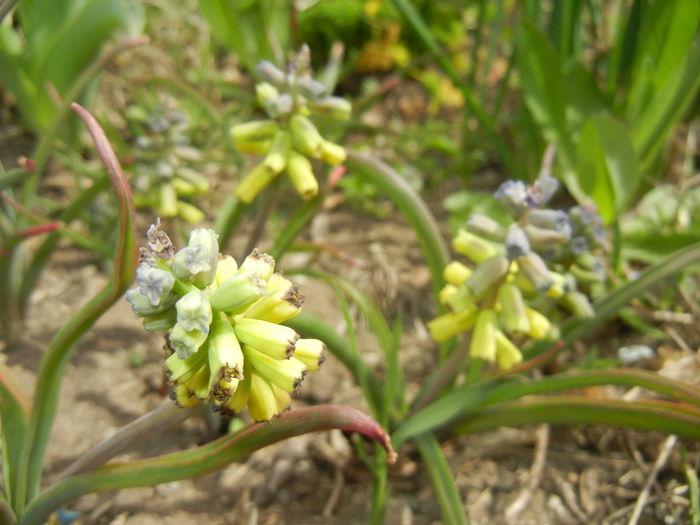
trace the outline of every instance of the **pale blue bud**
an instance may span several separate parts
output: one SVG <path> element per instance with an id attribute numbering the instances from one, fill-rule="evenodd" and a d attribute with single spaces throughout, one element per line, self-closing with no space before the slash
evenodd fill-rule
<path id="1" fill-rule="evenodd" d="M 189 247 L 195 248 L 199 247 L 200 253 L 198 257 L 200 261 L 206 260 L 208 268 L 195 273 L 195 285 L 202 288 L 207 286 L 213 282 L 216 272 L 219 255 L 218 235 L 212 229 L 198 228 L 191 232 L 188 244 Z"/>
<path id="2" fill-rule="evenodd" d="M 508 180 L 501 184 L 493 196 L 505 205 L 508 210 L 515 218 L 519 217 L 529 209 L 528 196 L 526 185 L 522 181 L 514 180 Z"/>
<path id="3" fill-rule="evenodd" d="M 173 260 L 172 267 L 175 274 L 178 278 L 189 281 L 194 281 L 198 274 L 211 271 L 211 262 L 203 246 L 200 245 L 196 246 L 189 246 L 182 249 L 177 252 Z"/>
<path id="4" fill-rule="evenodd" d="M 550 175 L 546 174 L 542 174 L 529 189 L 529 194 L 533 207 L 541 206 L 547 203 L 556 192 L 558 190 L 559 184 L 558 180 Z"/>
<path id="5" fill-rule="evenodd" d="M 136 272 L 136 283 L 140 292 L 147 297 L 152 306 L 159 306 L 163 300 L 168 297 L 173 287 L 175 280 L 172 274 L 167 271 L 159 269 L 146 265 L 141 265 Z"/>
<path id="6" fill-rule="evenodd" d="M 512 224 L 507 231 L 505 239 L 505 245 L 508 258 L 515 259 L 525 255 L 530 252 L 530 244 L 526 235 L 522 228 L 517 224 Z"/>
<path id="7" fill-rule="evenodd" d="M 256 73 L 264 80 L 278 87 L 284 86 L 286 79 L 286 75 L 282 70 L 269 61 L 263 60 L 256 66 Z"/>
<path id="8" fill-rule="evenodd" d="M 212 321 L 212 311 L 209 299 L 206 293 L 199 290 L 193 290 L 182 297 L 175 305 L 177 312 L 177 323 L 183 327 L 188 332 L 196 330 L 205 333 L 209 333 L 209 327 Z"/>

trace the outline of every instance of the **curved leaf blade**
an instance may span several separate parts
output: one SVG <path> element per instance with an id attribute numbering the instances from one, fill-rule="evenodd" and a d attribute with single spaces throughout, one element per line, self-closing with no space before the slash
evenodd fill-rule
<path id="1" fill-rule="evenodd" d="M 65 479 L 56 483 L 32 502 L 20 520 L 20 525 L 26 525 L 43 522 L 54 509 L 76 497 L 91 492 L 152 485 L 198 476 L 214 471 L 259 449 L 282 440 L 306 433 L 334 429 L 360 433 L 382 445 L 387 452 L 389 462 L 393 462 L 396 458 L 388 436 L 377 422 L 358 410 L 346 407 L 328 405 L 300 409 L 289 412 L 270 422 L 254 424 L 202 446 L 189 450 L 137 461 L 109 464 L 97 470 Z"/>

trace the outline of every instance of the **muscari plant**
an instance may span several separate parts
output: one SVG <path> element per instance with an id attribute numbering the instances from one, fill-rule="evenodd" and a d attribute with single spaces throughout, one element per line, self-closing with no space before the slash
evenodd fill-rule
<path id="1" fill-rule="evenodd" d="M 238 267 L 232 257 L 219 257 L 215 233 L 206 229 L 194 229 L 187 247 L 175 251 L 167 236 L 155 226 L 148 231 L 148 247 L 141 251 L 141 266 L 138 262 L 133 222 L 134 208 L 130 189 L 116 157 L 97 121 L 83 108 L 74 103 L 74 109 L 85 122 L 109 174 L 109 180 L 118 199 L 119 225 L 112 275 L 106 286 L 63 326 L 50 343 L 40 363 L 34 395 L 31 403 L 9 367 L 0 364 L 0 410 L 4 484 L 0 497 L 0 519 L 3 524 L 39 525 L 49 519 L 50 514 L 76 497 L 90 492 L 151 485 L 198 476 L 220 468 L 266 445 L 306 432 L 336 428 L 361 433 L 385 446 L 389 459 L 396 459 L 387 435 L 375 421 L 357 410 L 336 406 L 315 406 L 278 415 L 289 406 L 289 395 L 306 371 L 318 368 L 324 346 L 320 341 L 301 339 L 290 329 L 276 323 L 297 313 L 301 304 L 297 288 L 274 270 L 271 257 L 255 252 Z M 126 294 L 147 328 L 168 330 L 168 345 L 174 353 L 165 361 L 173 394 L 180 407 L 170 401 L 121 429 L 73 463 L 58 480 L 47 487 L 41 487 L 46 451 L 56 413 L 63 374 L 78 340 L 112 304 L 122 297 L 136 274 L 138 286 Z M 202 400 L 230 413 L 239 412 L 247 405 L 253 419 L 274 421 L 252 424 L 206 444 L 183 451 L 139 460 L 104 464 L 132 444 L 150 434 L 170 428 L 196 413 Z"/>
<path id="2" fill-rule="evenodd" d="M 154 225 L 148 230 L 148 248 L 142 249 L 141 264 L 136 273 L 137 288 L 128 291 L 126 297 L 148 330 L 167 330 L 166 347 L 172 352 L 165 363 L 172 398 L 183 408 L 205 401 L 226 416 L 240 413 L 247 406 L 251 417 L 258 421 L 269 420 L 289 408 L 291 401 L 289 394 L 297 389 L 307 372 L 318 370 L 323 359 L 324 343 L 317 339 L 301 339 L 295 331 L 279 323 L 294 317 L 301 312 L 302 298 L 298 288 L 279 273 L 274 273 L 275 261 L 270 255 L 254 250 L 239 266 L 231 256 L 220 257 L 216 232 L 201 227 L 192 232 L 187 246 L 176 252 L 167 234 Z"/>
<path id="3" fill-rule="evenodd" d="M 449 311 L 428 323 L 431 335 L 438 342 L 446 341 L 459 333 L 474 328 L 470 346 L 470 357 L 497 362 L 501 369 L 509 369 L 522 362 L 522 353 L 507 335 L 554 340 L 557 336 L 557 327 L 533 303 L 542 303 L 542 308 L 549 308 L 553 301 L 580 318 L 591 317 L 594 312 L 586 294 L 579 289 L 579 278 L 585 287 L 605 280 L 602 263 L 591 250 L 605 242 L 605 232 L 595 211 L 581 206 L 572 207 L 568 213 L 561 210 L 543 208 L 558 189 L 558 181 L 546 173 L 529 186 L 522 181 L 511 180 L 504 182 L 494 194 L 509 212 L 513 222 L 505 226 L 485 215 L 473 213 L 453 241 L 453 248 L 476 266 L 472 269 L 458 261 L 452 261 L 445 268 L 443 275 L 447 283 L 440 293 L 439 300 Z"/>
<path id="4" fill-rule="evenodd" d="M 346 157 L 345 148 L 322 137 L 310 117 L 321 117 L 334 120 L 348 120 L 352 108 L 348 100 L 330 95 L 326 86 L 311 77 L 309 49 L 304 46 L 296 57 L 290 61 L 285 71 L 267 61 L 261 62 L 257 68 L 258 75 L 263 81 L 256 85 L 257 100 L 270 118 L 265 120 L 257 120 L 233 126 L 231 132 L 235 148 L 240 152 L 264 155 L 263 160 L 252 169 L 238 184 L 235 191 L 241 201 L 249 204 L 279 173 L 286 172 L 297 192 L 305 200 L 317 195 L 319 186 L 311 162 L 316 158 L 334 166 L 344 163 Z"/>
<path id="5" fill-rule="evenodd" d="M 209 180 L 199 172 L 205 161 L 203 153 L 192 145 L 188 132 L 189 124 L 187 116 L 175 107 L 164 103 L 159 103 L 150 112 L 139 105 L 130 106 L 125 113 L 135 136 L 133 140 L 133 172 L 132 185 L 136 207 L 153 210 L 158 216 L 165 218 L 178 217 L 191 224 L 201 223 L 205 214 L 192 201 L 196 196 L 206 194 L 209 190 Z"/>

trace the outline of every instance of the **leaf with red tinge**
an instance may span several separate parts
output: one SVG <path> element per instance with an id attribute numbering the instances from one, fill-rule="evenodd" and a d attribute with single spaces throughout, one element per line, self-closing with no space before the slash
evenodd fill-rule
<path id="1" fill-rule="evenodd" d="M 67 478 L 58 482 L 43 492 L 30 503 L 19 525 L 43 522 L 52 511 L 78 496 L 91 492 L 143 486 L 150 486 L 198 476 L 220 469 L 232 462 L 242 458 L 261 448 L 292 437 L 311 432 L 335 429 L 360 433 L 377 442 L 386 449 L 388 461 L 393 462 L 397 457 L 391 445 L 389 437 L 379 424 L 364 413 L 348 407 L 327 405 L 299 409 L 291 411 L 270 422 L 253 424 L 238 431 L 196 448 L 151 458 L 120 463 L 110 463 L 94 471 Z"/>

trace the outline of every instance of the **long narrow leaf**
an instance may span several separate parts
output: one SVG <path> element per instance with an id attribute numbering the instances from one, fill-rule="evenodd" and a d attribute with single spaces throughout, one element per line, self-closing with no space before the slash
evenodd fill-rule
<path id="1" fill-rule="evenodd" d="M 376 186 L 389 197 L 408 221 L 417 235 L 423 254 L 432 276 L 433 287 L 436 298 L 444 283 L 442 273 L 449 260 L 449 253 L 437 223 L 426 204 L 409 184 L 389 166 L 374 157 L 353 152 L 348 152 L 347 167 L 354 170 Z"/>
<path id="2" fill-rule="evenodd" d="M 464 513 L 463 506 L 457 486 L 444 456 L 435 437 L 431 434 L 424 434 L 417 437 L 415 441 L 424 463 L 427 469 L 442 513 L 443 521 L 446 525 L 467 525 L 467 519 Z"/>
<path id="3" fill-rule="evenodd" d="M 700 388 L 667 378 L 651 372 L 629 369 L 613 369 L 609 370 L 581 371 L 574 373 L 561 374 L 536 380 L 519 380 L 507 377 L 473 386 L 468 385 L 455 389 L 409 417 L 391 436 L 397 447 L 411 437 L 443 427 L 455 420 L 477 409 L 519 399 L 526 396 L 594 386 L 612 385 L 632 387 L 637 386 L 662 394 L 700 408 Z"/>
<path id="4" fill-rule="evenodd" d="M 517 426 L 542 423 L 557 424 L 598 424 L 642 430 L 663 432 L 693 439 L 700 440 L 700 413 L 693 414 L 672 410 L 666 402 L 632 402 L 613 400 L 594 400 L 577 397 L 557 396 L 540 399 L 520 401 L 502 404 L 480 411 L 453 428 L 456 433 L 470 433 L 494 429 L 503 426 Z"/>
<path id="5" fill-rule="evenodd" d="M 287 412 L 272 422 L 253 424 L 236 433 L 222 437 L 208 444 L 189 450 L 147 459 L 123 463 L 109 464 L 97 470 L 60 481 L 44 492 L 31 503 L 20 521 L 21 525 L 42 523 L 55 508 L 79 496 L 91 492 L 154 485 L 199 476 L 219 469 L 234 461 L 242 458 L 259 449 L 282 440 L 306 433 L 334 429 L 360 433 L 382 445 L 387 452 L 389 462 L 393 462 L 396 457 L 388 437 L 382 428 L 368 416 L 352 408 L 328 405 L 306 408 Z"/>
<path id="6" fill-rule="evenodd" d="M 19 387 L 19 383 L 8 366 L 0 362 L 0 429 L 2 437 L 3 473 L 5 491 L 7 499 L 12 504 L 15 500 L 15 493 L 17 485 L 18 461 L 26 433 L 26 429 L 30 408 L 29 401 Z"/>
<path id="7" fill-rule="evenodd" d="M 118 199 L 119 233 L 115 251 L 113 275 L 104 288 L 64 325 L 51 342 L 41 361 L 37 379 L 33 405 L 26 440 L 21 454 L 18 486 L 19 496 L 17 510 L 21 512 L 22 506 L 35 497 L 40 484 L 44 457 L 57 408 L 63 372 L 77 341 L 113 303 L 118 300 L 132 281 L 137 262 L 134 228 L 134 209 L 130 188 L 119 163 L 102 129 L 94 118 L 81 106 L 73 104 L 73 108 L 83 120 L 92 137 L 99 155 L 107 168 L 111 184 Z"/>

